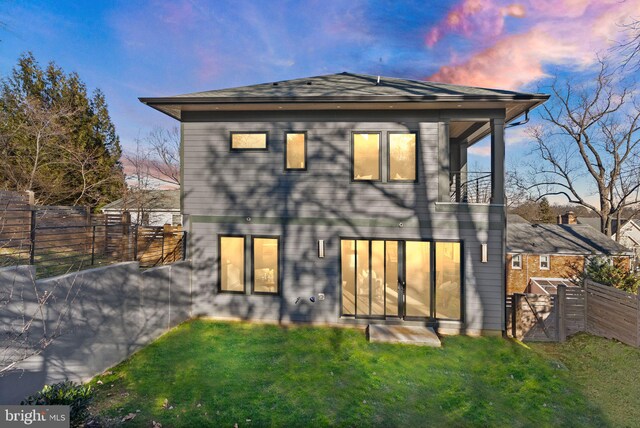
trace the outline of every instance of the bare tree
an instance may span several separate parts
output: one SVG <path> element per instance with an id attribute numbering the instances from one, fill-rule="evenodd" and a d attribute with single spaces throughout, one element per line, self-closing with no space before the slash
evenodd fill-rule
<path id="1" fill-rule="evenodd" d="M 564 195 L 568 202 L 586 207 L 599 216 L 601 221 L 601 231 L 610 237 L 612 233 L 612 220 L 618 217 L 626 209 L 637 207 L 639 203 L 640 175 L 640 164 L 638 157 L 640 138 L 640 111 L 634 86 L 625 82 L 609 71 L 603 60 L 594 81 L 579 85 L 569 80 L 561 81 L 555 80 L 551 86 L 552 100 L 543 106 L 541 112 L 542 124 L 528 129 L 535 143 L 536 162 L 531 165 L 534 179 L 526 189 L 536 191 L 538 198 L 548 195 Z M 592 194 L 596 199 L 596 203 L 591 199 Z"/>
<path id="2" fill-rule="evenodd" d="M 168 184 L 180 185 L 180 132 L 178 127 L 174 127 L 167 129 L 157 127 L 149 133 L 145 140 L 150 149 L 149 163 L 151 167 L 148 171 L 151 177 Z"/>
<path id="3" fill-rule="evenodd" d="M 617 46 L 614 48 L 622 54 L 623 60 L 622 65 L 625 66 L 630 65 L 636 69 L 640 69 L 640 20 L 634 19 L 629 22 L 621 26 L 627 37 Z"/>

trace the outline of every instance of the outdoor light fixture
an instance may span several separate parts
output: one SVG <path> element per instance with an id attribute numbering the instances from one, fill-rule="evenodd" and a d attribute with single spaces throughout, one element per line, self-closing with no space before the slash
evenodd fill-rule
<path id="1" fill-rule="evenodd" d="M 318 257 L 320 258 L 324 258 L 325 256 L 325 245 L 324 240 L 318 240 Z"/>
<path id="2" fill-rule="evenodd" d="M 481 245 L 481 262 L 483 263 L 487 263 L 488 261 L 488 250 L 487 245 L 488 244 L 484 243 L 482 244 Z"/>

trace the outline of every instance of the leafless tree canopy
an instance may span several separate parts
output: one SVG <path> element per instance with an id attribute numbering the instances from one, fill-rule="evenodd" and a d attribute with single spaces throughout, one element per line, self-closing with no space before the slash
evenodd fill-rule
<path id="1" fill-rule="evenodd" d="M 156 128 L 148 134 L 145 140 L 150 150 L 148 155 L 150 166 L 148 173 L 151 177 L 164 183 L 180 185 L 180 132 L 178 127 L 173 127 L 169 129 Z"/>
<path id="2" fill-rule="evenodd" d="M 520 186 L 533 191 L 540 197 L 547 195 L 564 195 L 568 201 L 588 208 L 601 218 L 601 231 L 611 236 L 611 222 L 625 210 L 637 207 L 640 184 L 640 110 L 635 85 L 619 81 L 617 75 L 610 72 L 605 62 L 601 62 L 601 67 L 593 80 L 583 84 L 577 84 L 569 80 L 555 80 L 550 88 L 552 98 L 541 109 L 542 124 L 530 128 L 529 132 L 535 143 L 536 162 L 530 165 L 533 173 L 527 187 L 521 181 Z"/>

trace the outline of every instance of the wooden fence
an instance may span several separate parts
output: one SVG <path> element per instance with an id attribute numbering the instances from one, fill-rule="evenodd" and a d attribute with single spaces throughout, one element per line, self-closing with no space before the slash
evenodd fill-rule
<path id="1" fill-rule="evenodd" d="M 587 280 L 583 287 L 574 287 L 558 286 L 558 295 L 515 294 L 507 299 L 507 334 L 524 341 L 564 341 L 568 335 L 583 331 L 599 336 L 618 340 L 629 345 L 640 347 L 640 296 Z"/>
<path id="2" fill-rule="evenodd" d="M 130 215 L 126 212 L 121 215 L 92 214 L 87 207 L 43 206 L 34 206 L 32 192 L 0 192 L 0 266 L 24 264 L 38 265 L 38 277 L 45 277 L 80 269 L 122 261 L 139 261 L 142 268 L 152 267 L 184 259 L 184 233 L 181 226 L 145 227 L 131 224 Z"/>

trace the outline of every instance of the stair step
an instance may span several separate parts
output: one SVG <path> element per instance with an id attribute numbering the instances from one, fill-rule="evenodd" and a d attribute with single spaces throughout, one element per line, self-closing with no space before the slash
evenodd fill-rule
<path id="1" fill-rule="evenodd" d="M 435 332 L 431 327 L 421 326 L 388 325 L 376 324 L 369 324 L 367 328 L 367 337 L 370 342 L 402 343 L 423 346 L 440 347 L 441 343 L 439 338 Z"/>

